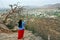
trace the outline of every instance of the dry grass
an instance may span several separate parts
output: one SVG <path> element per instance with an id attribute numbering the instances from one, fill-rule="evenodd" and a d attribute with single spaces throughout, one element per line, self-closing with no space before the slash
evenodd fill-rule
<path id="1" fill-rule="evenodd" d="M 48 39 L 48 35 L 50 35 L 51 40 L 60 40 L 60 20 L 58 19 L 46 18 L 42 18 L 40 19 L 35 19 L 33 22 L 29 21 L 28 25 L 28 29 L 33 31 L 36 32 L 46 40 Z"/>

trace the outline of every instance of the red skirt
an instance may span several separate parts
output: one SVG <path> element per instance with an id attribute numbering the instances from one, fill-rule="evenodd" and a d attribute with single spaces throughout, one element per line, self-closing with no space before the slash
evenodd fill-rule
<path id="1" fill-rule="evenodd" d="M 24 35 L 24 30 L 18 30 L 18 39 L 22 39 Z"/>

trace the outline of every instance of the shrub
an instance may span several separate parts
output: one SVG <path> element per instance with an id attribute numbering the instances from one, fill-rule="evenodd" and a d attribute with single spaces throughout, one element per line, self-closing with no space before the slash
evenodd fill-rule
<path id="1" fill-rule="evenodd" d="M 13 29 L 15 25 L 13 24 L 15 24 L 12 20 L 11 22 L 7 24 L 7 26 L 9 29 Z"/>

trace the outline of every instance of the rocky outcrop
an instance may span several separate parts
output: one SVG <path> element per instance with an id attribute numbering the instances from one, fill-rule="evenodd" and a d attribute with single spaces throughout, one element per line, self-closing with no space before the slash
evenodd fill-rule
<path id="1" fill-rule="evenodd" d="M 3 32 L 8 33 L 12 31 L 8 29 L 6 25 L 2 24 L 0 24 L 0 32 Z"/>

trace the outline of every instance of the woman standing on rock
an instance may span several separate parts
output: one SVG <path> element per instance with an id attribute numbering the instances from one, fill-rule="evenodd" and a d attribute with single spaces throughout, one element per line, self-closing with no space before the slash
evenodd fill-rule
<path id="1" fill-rule="evenodd" d="M 19 20 L 18 25 L 19 23 L 18 28 L 19 26 L 18 33 L 18 40 L 23 40 L 24 33 L 24 29 L 25 23 L 24 21 L 21 20 L 23 19 Z"/>

